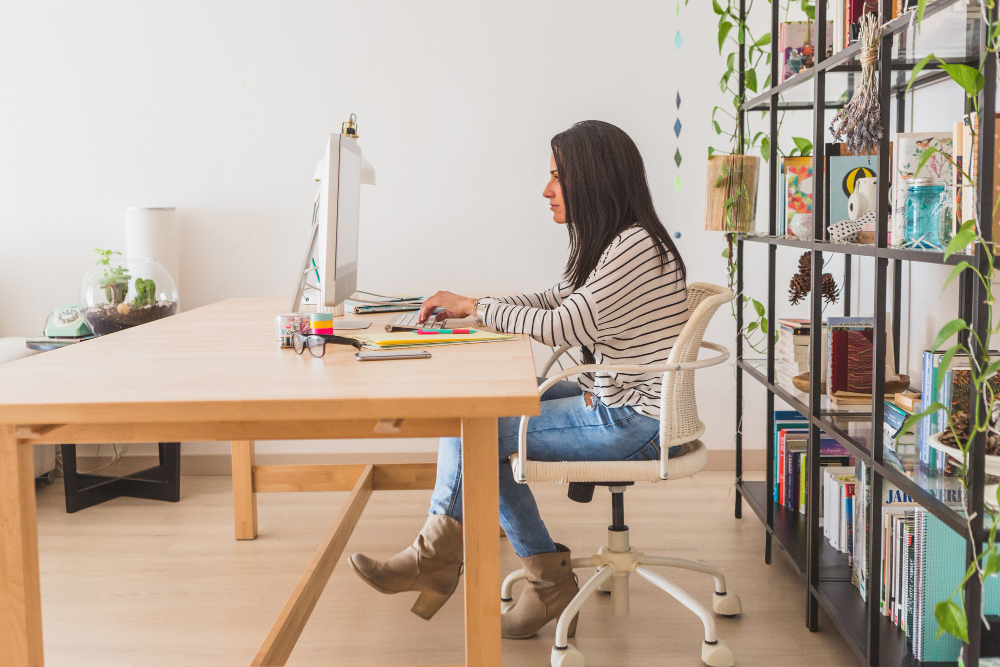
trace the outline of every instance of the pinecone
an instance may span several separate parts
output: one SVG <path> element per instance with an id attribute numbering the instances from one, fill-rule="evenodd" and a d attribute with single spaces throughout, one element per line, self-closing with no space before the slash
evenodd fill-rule
<path id="1" fill-rule="evenodd" d="M 809 274 L 811 267 L 811 252 L 806 252 L 801 255 L 798 261 L 799 273 Z"/>
<path id="2" fill-rule="evenodd" d="M 809 294 L 811 288 L 810 281 L 810 277 L 808 272 L 795 274 L 790 282 L 789 293 L 789 300 L 792 305 L 796 305 Z"/>
<path id="3" fill-rule="evenodd" d="M 840 289 L 837 285 L 831 273 L 825 273 L 822 277 L 822 292 L 824 298 L 828 304 L 837 302 L 840 294 Z"/>
<path id="4" fill-rule="evenodd" d="M 967 412 L 961 411 L 952 415 L 952 422 L 954 429 L 962 439 L 966 439 L 970 431 L 970 420 Z M 1000 455 L 1000 435 L 992 429 L 987 432 L 986 445 L 986 454 L 993 456 Z M 952 447 L 959 448 L 951 429 L 947 429 L 938 437 L 942 443 Z M 995 428 L 997 425 L 996 420 L 991 419 L 991 426 Z"/>

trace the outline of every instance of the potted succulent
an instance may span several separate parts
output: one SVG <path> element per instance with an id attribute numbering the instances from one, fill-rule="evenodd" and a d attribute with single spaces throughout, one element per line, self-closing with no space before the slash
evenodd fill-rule
<path id="1" fill-rule="evenodd" d="M 165 268 L 153 259 L 135 260 L 115 259 L 122 256 L 120 252 L 99 248 L 94 251 L 99 258 L 95 265 L 84 277 L 81 299 L 83 317 L 97 335 L 104 335 L 173 315 L 177 309 L 177 293 L 174 281 Z"/>

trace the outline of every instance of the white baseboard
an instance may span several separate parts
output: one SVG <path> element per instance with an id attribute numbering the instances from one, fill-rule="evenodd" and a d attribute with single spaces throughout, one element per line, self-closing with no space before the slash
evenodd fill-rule
<path id="1" fill-rule="evenodd" d="M 261 454 L 256 457 L 258 465 L 339 464 L 397 462 L 432 462 L 436 460 L 436 451 L 407 451 L 398 453 L 380 452 L 374 454 L 356 453 Z M 226 454 L 205 454 L 183 455 L 182 449 L 181 466 L 182 475 L 217 475 L 227 476 L 231 474 L 231 457 Z M 104 474 L 126 474 L 156 465 L 158 460 L 156 456 L 139 455 L 125 457 L 113 468 L 104 469 Z M 735 450 L 715 450 L 709 449 L 706 471 L 735 471 Z M 743 451 L 743 467 L 745 471 L 765 471 L 765 450 L 754 449 Z M 78 457 L 78 467 L 80 471 L 88 471 L 107 463 L 107 458 Z"/>

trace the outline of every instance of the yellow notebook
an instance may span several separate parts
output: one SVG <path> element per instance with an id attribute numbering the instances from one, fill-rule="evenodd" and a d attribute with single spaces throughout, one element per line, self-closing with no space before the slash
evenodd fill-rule
<path id="1" fill-rule="evenodd" d="M 471 334 L 418 334 L 410 332 L 395 332 L 391 333 L 378 333 L 352 334 L 350 337 L 360 340 L 367 347 L 374 349 L 384 349 L 402 347 L 420 347 L 436 345 L 478 343 L 492 342 L 513 339 L 513 335 L 484 332 L 478 332 Z"/>

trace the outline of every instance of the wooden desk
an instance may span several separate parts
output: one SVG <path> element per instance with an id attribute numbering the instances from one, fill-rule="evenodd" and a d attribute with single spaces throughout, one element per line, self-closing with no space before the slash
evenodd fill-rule
<path id="1" fill-rule="evenodd" d="M 498 667 L 500 662 L 497 417 L 539 413 L 535 372 L 528 339 L 435 349 L 431 360 L 359 363 L 348 346 L 329 346 L 323 360 L 281 349 L 275 340 L 274 315 L 284 310 L 284 299 L 228 300 L 130 330 L 0 366 L 0 665 L 43 665 L 42 631 L 35 501 L 31 446 L 35 444 L 214 440 L 235 441 L 234 451 L 251 452 L 253 439 L 345 438 L 462 436 L 464 462 L 466 665 Z M 325 470 L 316 485 L 352 492 L 256 655 L 254 665 L 282 665 L 287 659 L 346 544 L 372 492 L 382 489 L 432 488 L 433 480 L 426 465 L 349 465 Z M 271 468 L 257 478 L 233 479 L 237 497 L 252 498 L 255 484 L 279 491 L 288 471 Z M 376 327 L 386 318 L 373 317 Z"/>

